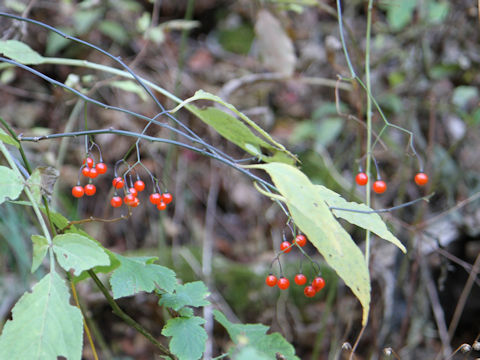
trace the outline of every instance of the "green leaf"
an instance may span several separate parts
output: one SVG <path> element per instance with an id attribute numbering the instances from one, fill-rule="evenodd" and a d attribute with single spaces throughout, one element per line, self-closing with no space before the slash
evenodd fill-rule
<path id="1" fill-rule="evenodd" d="M 70 234 L 78 234 L 87 238 L 91 241 L 102 247 L 103 251 L 107 254 L 109 258 L 110 264 L 105 266 L 95 266 L 92 270 L 96 273 L 109 273 L 119 267 L 120 263 L 117 259 L 116 254 L 105 248 L 103 248 L 102 244 L 90 236 L 89 234 L 82 230 L 77 228 L 73 225 L 69 224 L 69 222 L 67 218 L 51 209 L 50 209 L 49 213 L 52 221 L 57 228 L 62 229 L 63 232 Z M 89 277 L 88 273 L 85 271 L 78 276 L 74 277 L 74 282 L 77 283 Z M 41 207 L 42 212 L 46 214 L 45 208 Z M 28 202 L 22 205 L 27 205 L 32 206 Z"/>
<path id="2" fill-rule="evenodd" d="M 197 108 L 192 105 L 191 106 L 194 111 L 195 115 L 212 127 L 222 136 L 226 139 L 230 141 L 249 153 L 260 158 L 265 161 L 271 160 L 271 156 L 262 154 L 262 148 L 274 153 L 277 149 L 254 134 L 247 125 L 233 116 L 221 110 L 214 107 L 209 107 L 202 109 Z"/>
<path id="3" fill-rule="evenodd" d="M 460 86 L 456 87 L 453 93 L 452 102 L 458 107 L 463 109 L 467 107 L 468 103 L 479 97 L 479 92 L 477 87 L 473 86 Z"/>
<path id="4" fill-rule="evenodd" d="M 325 259 L 329 266 L 333 268 L 360 301 L 363 308 L 362 325 L 366 324 L 368 318 L 370 299 L 370 277 L 363 253 L 353 241 L 350 236 L 335 218 L 325 203 L 325 199 L 318 190 L 301 171 L 290 165 L 278 163 L 272 163 L 261 165 L 253 165 L 248 167 L 266 170 L 283 197 L 296 225 L 306 234 L 311 243 L 315 246 Z"/>
<path id="5" fill-rule="evenodd" d="M 36 204 L 40 204 L 42 199 L 41 182 L 41 174 L 39 170 L 40 169 L 35 169 L 27 180 L 27 182 L 26 183 L 30 190 L 36 203 Z"/>
<path id="6" fill-rule="evenodd" d="M 43 236 L 37 235 L 32 235 L 31 240 L 32 238 L 33 246 L 33 256 L 31 272 L 33 273 L 41 264 L 43 260 L 46 255 L 48 248 L 48 243 L 47 239 Z"/>
<path id="7" fill-rule="evenodd" d="M 329 207 L 334 207 L 353 210 L 354 211 L 332 210 L 333 214 L 338 218 L 341 218 L 353 224 L 375 233 L 378 236 L 396 245 L 402 252 L 406 253 L 406 248 L 388 229 L 385 223 L 378 213 L 360 213 L 357 211 L 370 212 L 374 210 L 364 204 L 361 204 L 347 201 L 337 193 L 321 185 L 315 185 L 315 187 L 324 199 Z"/>
<path id="8" fill-rule="evenodd" d="M 83 333 L 82 315 L 77 307 L 70 305 L 70 298 L 66 284 L 55 271 L 48 274 L 34 286 L 32 292 L 23 295 L 12 310 L 12 320 L 7 321 L 0 337 L 0 360 L 35 360 L 56 359 L 61 356 L 70 360 L 80 360 L 82 355 Z"/>
<path id="9" fill-rule="evenodd" d="M 205 349 L 205 344 L 208 336 L 202 326 L 205 322 L 205 320 L 199 317 L 192 317 L 188 318 L 178 317 L 177 318 L 169 319 L 161 334 L 168 337 L 172 337 L 169 344 L 170 351 L 174 354 L 181 360 L 193 360 L 200 359 Z"/>
<path id="10" fill-rule="evenodd" d="M 105 35 L 109 37 L 119 44 L 123 45 L 127 43 L 129 39 L 129 35 L 124 26 L 118 22 L 114 21 L 105 20 L 99 23 L 99 30 Z"/>
<path id="11" fill-rule="evenodd" d="M 110 279 L 113 295 L 115 299 L 133 295 L 141 291 L 151 292 L 155 289 L 161 289 L 171 293 L 174 289 L 176 284 L 176 279 L 175 272 L 163 266 L 151 263 L 157 259 L 155 257 L 143 258 L 128 258 L 120 255 L 115 255 L 120 262 L 120 265 L 113 273 Z"/>
<path id="12" fill-rule="evenodd" d="M 281 334 L 277 333 L 269 334 L 267 336 L 268 327 L 261 324 L 235 324 L 230 322 L 222 313 L 217 310 L 214 310 L 214 314 L 215 320 L 219 322 L 227 331 L 235 344 L 253 348 L 261 354 L 263 358 L 274 360 L 278 359 L 277 354 L 281 355 L 288 360 L 298 360 L 299 358 L 295 356 L 295 348 L 283 338 Z M 233 353 L 235 349 L 233 348 L 228 352 Z M 235 356 L 235 360 L 239 357 Z"/>
<path id="13" fill-rule="evenodd" d="M 224 106 L 229 110 L 239 117 L 244 123 L 255 131 L 266 141 L 278 152 L 280 152 L 290 159 L 290 162 L 297 161 L 296 156 L 291 153 L 281 144 L 276 141 L 264 130 L 253 121 L 244 114 L 238 110 L 232 105 L 224 101 L 219 97 L 210 93 L 206 92 L 202 90 L 198 90 L 193 96 L 185 100 L 178 105 L 172 110 L 169 112 L 173 113 L 177 112 L 181 108 L 185 107 L 191 112 L 203 120 L 197 112 L 200 110 L 196 107 L 192 106 L 188 104 L 194 101 L 199 100 L 210 100 L 218 103 Z"/>
<path id="14" fill-rule="evenodd" d="M 6 144 L 15 146 L 15 147 L 19 148 L 19 145 L 17 141 L 9 135 L 2 129 L 0 127 L 0 141 L 1 141 Z"/>
<path id="15" fill-rule="evenodd" d="M 129 92 L 137 94 L 143 101 L 147 101 L 148 100 L 148 96 L 144 89 L 141 86 L 134 82 L 130 80 L 122 80 L 120 81 L 114 81 L 110 83 L 110 85 L 119 89 Z"/>
<path id="16" fill-rule="evenodd" d="M 398 31 L 402 29 L 412 21 L 413 16 L 413 12 L 417 5 L 417 0 L 401 0 L 403 1 L 392 2 L 387 4 L 387 20 L 391 27 L 394 31 Z"/>
<path id="17" fill-rule="evenodd" d="M 258 360 L 269 360 L 271 359 L 267 356 L 262 354 L 255 348 L 251 346 L 247 346 L 240 349 L 237 354 L 233 354 L 232 353 L 231 358 L 235 360 L 249 360 L 253 359 Z"/>
<path id="18" fill-rule="evenodd" d="M 45 59 L 26 44 L 22 42 L 15 40 L 0 40 L 0 53 L 9 58 L 20 63 L 28 65 L 41 64 Z"/>
<path id="19" fill-rule="evenodd" d="M 430 1 L 428 4 L 428 19 L 430 23 L 437 24 L 442 23 L 445 19 L 448 14 L 450 8 L 450 4 L 446 1 L 440 1 L 438 2 L 434 1 Z"/>
<path id="20" fill-rule="evenodd" d="M 183 285 L 177 284 L 175 288 L 175 292 L 172 294 L 163 294 L 159 302 L 159 305 L 169 307 L 176 311 L 180 309 L 185 306 L 190 306 L 197 307 L 209 305 L 211 303 L 205 299 L 210 294 L 207 288 L 204 283 L 200 281 L 192 282 Z"/>
<path id="21" fill-rule="evenodd" d="M 13 170 L 9 168 L 4 166 L 0 166 L 0 205 L 7 199 L 14 200 L 18 198 L 22 191 L 24 186 L 24 182 Z"/>
<path id="22" fill-rule="evenodd" d="M 100 245 L 86 237 L 78 234 L 69 233 L 55 236 L 53 240 L 53 250 L 56 256 L 58 262 L 64 270 L 69 271 L 70 269 L 74 269 L 74 275 L 78 276 L 81 272 L 92 268 L 96 266 L 109 265 L 110 263 L 109 257 Z"/>

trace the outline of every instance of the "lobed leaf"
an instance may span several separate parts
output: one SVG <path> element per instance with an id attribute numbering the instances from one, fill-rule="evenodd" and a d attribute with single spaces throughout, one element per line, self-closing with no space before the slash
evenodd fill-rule
<path id="1" fill-rule="evenodd" d="M 162 335 L 173 338 L 170 340 L 169 347 L 170 351 L 174 354 L 181 360 L 195 360 L 200 359 L 205 349 L 205 344 L 208 337 L 206 331 L 202 326 L 206 321 L 202 318 L 194 316 L 195 317 L 177 317 L 168 320 L 166 325 L 162 330 Z"/>
<path id="2" fill-rule="evenodd" d="M 115 255 L 120 263 L 119 267 L 115 269 L 110 279 L 110 283 L 112 288 L 114 298 L 117 299 L 121 297 L 131 296 L 141 291 L 151 292 L 155 289 L 161 289 L 172 293 L 177 283 L 175 272 L 163 266 L 151 263 L 157 259 L 155 257 L 143 258 L 128 258 L 117 254 Z"/>
<path id="3" fill-rule="evenodd" d="M 290 165 L 278 163 L 271 163 L 262 165 L 252 165 L 251 168 L 263 169 L 268 172 L 279 192 L 283 197 L 295 223 L 306 235 L 311 243 L 315 246 L 325 259 L 328 264 L 339 276 L 352 291 L 362 304 L 363 309 L 362 324 L 366 324 L 368 317 L 370 301 L 370 280 L 369 273 L 365 259 L 361 251 L 338 221 L 333 216 L 325 202 L 325 199 L 318 190 L 301 171 Z"/>
<path id="4" fill-rule="evenodd" d="M 191 282 L 184 285 L 180 284 L 176 285 L 174 293 L 169 293 L 163 294 L 159 302 L 159 305 L 164 306 L 171 308 L 176 311 L 178 311 L 185 306 L 190 306 L 197 307 L 209 305 L 211 303 L 205 299 L 210 294 L 207 288 L 204 283 L 200 281 L 195 282 Z"/>
<path id="5" fill-rule="evenodd" d="M 87 237 L 78 234 L 70 233 L 55 236 L 53 240 L 53 250 L 60 265 L 64 270 L 68 271 L 73 268 L 74 272 L 74 276 L 78 276 L 83 271 L 90 269 L 96 266 L 102 266 L 109 265 L 110 261 L 109 257 L 102 247 Z"/>
<path id="6" fill-rule="evenodd" d="M 80 360 L 82 355 L 83 333 L 82 315 L 79 309 L 74 306 L 70 305 L 70 295 L 64 281 L 55 271 L 46 275 L 33 288 L 32 293 L 26 293 L 21 297 L 12 310 L 12 320 L 7 321 L 0 337 L 0 360 L 36 360 L 55 359 L 62 357 L 72 360 Z"/>
<path id="7" fill-rule="evenodd" d="M 245 346 L 254 349 L 254 352 L 257 352 L 264 358 L 273 360 L 278 359 L 277 354 L 288 360 L 296 360 L 300 359 L 295 355 L 295 349 L 280 333 L 266 334 L 268 327 L 261 324 L 236 324 L 229 322 L 225 315 L 217 310 L 214 310 L 214 317 L 227 331 L 230 337 L 235 344 Z M 228 353 L 232 354 L 235 350 L 235 348 L 231 348 Z"/>
<path id="8" fill-rule="evenodd" d="M 9 168 L 4 166 L 0 166 L 0 205 L 7 199 L 14 200 L 18 198 L 22 191 L 24 186 L 24 182 L 13 170 Z"/>

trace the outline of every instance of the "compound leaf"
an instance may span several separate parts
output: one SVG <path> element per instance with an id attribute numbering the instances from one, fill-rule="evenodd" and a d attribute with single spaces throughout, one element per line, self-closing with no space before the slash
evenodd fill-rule
<path id="1" fill-rule="evenodd" d="M 362 252 L 353 241 L 350 236 L 335 218 L 325 203 L 325 199 L 318 190 L 300 170 L 290 165 L 278 163 L 272 163 L 261 165 L 252 165 L 251 168 L 263 169 L 268 172 L 280 193 L 283 197 L 296 225 L 306 234 L 310 242 L 315 246 L 325 259 L 329 266 L 333 268 L 360 301 L 363 308 L 362 325 L 366 324 L 368 318 L 370 299 L 370 281 L 369 272 Z"/>
<path id="2" fill-rule="evenodd" d="M 20 63 L 28 65 L 39 64 L 43 62 L 44 58 L 26 44 L 22 42 L 15 40 L 0 40 L 0 53 L 9 58 Z"/>
<path id="3" fill-rule="evenodd" d="M 204 283 L 200 281 L 191 282 L 184 285 L 180 284 L 176 285 L 174 293 L 169 293 L 163 294 L 158 304 L 171 308 L 176 311 L 180 310 L 183 306 L 191 306 L 196 307 L 208 305 L 211 303 L 205 299 L 209 294 L 208 288 L 206 287 Z"/>
<path id="4" fill-rule="evenodd" d="M 173 292 L 174 288 L 177 283 L 176 279 L 175 272 L 163 266 L 152 263 L 157 259 L 154 257 L 147 257 L 128 258 L 115 254 L 120 263 L 119 267 L 115 269 L 110 279 L 113 295 L 115 299 L 133 295 L 141 291 L 151 292 L 155 289 L 161 289 L 168 292 Z"/>
<path id="5" fill-rule="evenodd" d="M 280 333 L 267 334 L 268 328 L 267 326 L 260 324 L 236 324 L 229 322 L 225 315 L 217 310 L 214 310 L 214 314 L 215 320 L 219 322 L 228 332 L 232 340 L 236 345 L 240 345 L 252 348 L 264 358 L 274 360 L 278 359 L 277 354 L 288 360 L 298 360 L 299 358 L 295 356 L 295 349 Z M 236 349 L 232 348 L 229 351 L 231 355 Z"/>
<path id="6" fill-rule="evenodd" d="M 353 211 L 337 210 L 332 210 L 333 214 L 338 218 L 341 218 L 349 222 L 372 232 L 397 246 L 402 252 L 406 253 L 406 248 L 388 229 L 385 223 L 378 213 L 373 213 L 371 208 L 366 205 L 353 202 L 349 202 L 342 197 L 337 193 L 321 185 L 315 185 L 316 188 L 325 200 L 329 207 L 335 207 L 352 210 Z"/>
<path id="7" fill-rule="evenodd" d="M 7 198 L 11 200 L 14 200 L 18 198 L 22 191 L 24 186 L 24 182 L 13 170 L 9 168 L 4 166 L 0 166 L 0 204 L 4 202 Z"/>
<path id="8" fill-rule="evenodd" d="M 172 337 L 169 344 L 170 351 L 174 354 L 181 360 L 193 360 L 200 359 L 205 349 L 205 344 L 208 336 L 202 326 L 206 321 L 202 318 L 198 317 L 177 317 L 168 320 L 166 325 L 162 331 L 162 335 Z"/>
<path id="9" fill-rule="evenodd" d="M 102 266 L 109 265 L 110 261 L 109 257 L 102 247 L 87 237 L 79 234 L 69 233 L 55 236 L 53 240 L 53 250 L 56 255 L 57 260 L 61 267 L 67 271 L 74 269 L 74 275 L 77 276 L 83 271 L 90 269 L 96 266 Z"/>
<path id="10" fill-rule="evenodd" d="M 32 235 L 31 240 L 32 238 L 33 246 L 33 255 L 31 272 L 33 273 L 41 264 L 47 252 L 48 248 L 48 243 L 47 239 L 43 236 L 37 235 Z"/>
<path id="11" fill-rule="evenodd" d="M 56 359 L 61 356 L 71 360 L 80 360 L 82 355 L 83 333 L 82 315 L 79 309 L 70 304 L 68 289 L 65 283 L 56 272 L 48 274 L 34 286 L 32 292 L 23 295 L 12 310 L 12 320 L 7 321 L 0 337 L 0 360 L 22 360 L 26 359 L 33 360 Z"/>

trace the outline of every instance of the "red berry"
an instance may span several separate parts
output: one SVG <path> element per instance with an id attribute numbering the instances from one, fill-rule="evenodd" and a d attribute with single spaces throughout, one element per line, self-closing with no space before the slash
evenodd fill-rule
<path id="1" fill-rule="evenodd" d="M 93 196 L 96 192 L 96 186 L 93 184 L 88 184 L 84 186 L 84 191 L 87 196 Z"/>
<path id="2" fill-rule="evenodd" d="M 162 197 L 161 194 L 157 193 L 152 193 L 149 198 L 151 203 L 155 205 L 157 205 L 162 201 Z"/>
<path id="3" fill-rule="evenodd" d="M 79 198 L 83 196 L 85 192 L 83 187 L 78 185 L 72 188 L 72 195 L 77 198 Z"/>
<path id="4" fill-rule="evenodd" d="M 287 241 L 283 241 L 280 246 L 280 250 L 284 252 L 285 253 L 286 253 L 290 252 L 292 247 L 291 248 L 291 243 Z"/>
<path id="5" fill-rule="evenodd" d="M 372 187 L 374 192 L 378 194 L 381 194 L 385 192 L 387 188 L 387 187 L 386 183 L 382 180 L 378 180 L 374 182 Z"/>
<path id="6" fill-rule="evenodd" d="M 288 288 L 290 284 L 289 280 L 287 278 L 283 277 L 281 277 L 278 281 L 278 287 L 282 290 L 284 290 Z"/>
<path id="7" fill-rule="evenodd" d="M 302 247 L 306 245 L 307 240 L 305 236 L 302 234 L 298 234 L 295 239 L 295 243 L 299 245 L 298 246 Z"/>
<path id="8" fill-rule="evenodd" d="M 304 292 L 305 296 L 310 298 L 315 296 L 316 292 L 316 290 L 312 287 L 314 286 L 307 286 L 304 288 Z"/>
<path id="9" fill-rule="evenodd" d="M 96 169 L 99 174 L 105 174 L 107 171 L 107 165 L 101 162 L 99 164 L 98 162 L 95 166 Z"/>
<path id="10" fill-rule="evenodd" d="M 116 177 L 112 182 L 113 186 L 117 189 L 119 189 L 123 188 L 124 184 L 124 180 L 120 177 Z"/>
<path id="11" fill-rule="evenodd" d="M 268 286 L 273 287 L 277 284 L 277 279 L 275 275 L 269 274 L 271 275 L 268 275 L 265 281 Z"/>
<path id="12" fill-rule="evenodd" d="M 132 194 L 127 194 L 124 198 L 124 203 L 129 206 L 133 206 L 134 202 L 135 202 L 136 196 L 135 196 Z"/>
<path id="13" fill-rule="evenodd" d="M 368 175 L 363 172 L 361 172 L 357 174 L 355 179 L 357 184 L 360 186 L 365 186 L 368 182 Z"/>
<path id="14" fill-rule="evenodd" d="M 134 184 L 134 188 L 139 192 L 143 191 L 145 188 L 145 183 L 141 180 L 137 180 Z"/>
<path id="15" fill-rule="evenodd" d="M 167 207 L 167 205 L 162 201 L 157 205 L 157 209 L 161 211 L 165 210 Z"/>
<path id="16" fill-rule="evenodd" d="M 314 291 L 318 292 L 323 289 L 325 285 L 325 281 L 322 277 L 318 276 L 312 282 L 312 287 L 316 290 Z"/>
<path id="17" fill-rule="evenodd" d="M 133 202 L 130 206 L 133 207 L 137 207 L 140 203 L 140 201 L 136 196 Z"/>
<path id="18" fill-rule="evenodd" d="M 136 197 L 138 196 L 138 192 L 133 186 L 131 189 L 130 187 L 128 192 Z"/>
<path id="19" fill-rule="evenodd" d="M 306 284 L 307 280 L 306 276 L 305 275 L 300 273 L 295 276 L 294 280 L 297 285 L 302 285 Z"/>
<path id="20" fill-rule="evenodd" d="M 423 186 L 427 184 L 429 179 L 427 174 L 426 174 L 422 172 L 416 174 L 414 179 L 416 184 L 420 186 Z"/>
<path id="21" fill-rule="evenodd" d="M 92 158 L 88 157 L 85 159 L 84 159 L 83 163 L 85 166 L 85 163 L 87 167 L 92 168 L 94 164 L 94 160 Z"/>
<path id="22" fill-rule="evenodd" d="M 110 203 L 112 207 L 117 208 L 121 206 L 123 202 L 121 197 L 117 196 L 115 196 L 111 199 Z"/>
<path id="23" fill-rule="evenodd" d="M 90 177 L 90 168 L 86 166 L 84 168 L 83 166 L 82 173 L 85 177 Z"/>
<path id="24" fill-rule="evenodd" d="M 165 202 L 165 204 L 168 204 L 172 202 L 173 198 L 173 197 L 170 193 L 166 192 L 168 193 L 164 193 L 161 195 L 162 197 L 163 202 Z"/>
<path id="25" fill-rule="evenodd" d="M 91 169 L 90 167 L 89 173 L 89 177 L 92 178 L 92 179 L 97 177 L 98 175 L 98 170 L 97 172 L 96 168 L 92 167 Z"/>

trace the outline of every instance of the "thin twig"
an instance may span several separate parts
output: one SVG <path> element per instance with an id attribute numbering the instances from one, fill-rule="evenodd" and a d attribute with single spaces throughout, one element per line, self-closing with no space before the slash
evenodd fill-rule
<path id="1" fill-rule="evenodd" d="M 445 357 L 451 352 L 450 343 L 450 339 L 445 321 L 444 312 L 439 300 L 438 293 L 432 278 L 424 257 L 420 257 L 419 262 L 420 260 L 421 272 L 422 276 L 426 285 L 426 289 L 429 297 L 433 314 L 436 322 L 439 335 L 442 345 L 443 356 Z"/>
<path id="2" fill-rule="evenodd" d="M 450 323 L 448 330 L 448 334 L 450 338 L 452 338 L 458 325 L 461 316 L 465 306 L 467 300 L 473 286 L 474 280 L 475 280 L 480 269 L 480 253 L 476 259 L 472 269 L 463 289 L 455 309 L 454 314 Z"/>

